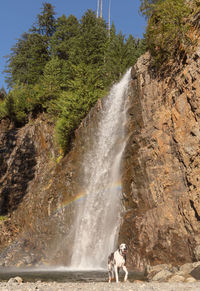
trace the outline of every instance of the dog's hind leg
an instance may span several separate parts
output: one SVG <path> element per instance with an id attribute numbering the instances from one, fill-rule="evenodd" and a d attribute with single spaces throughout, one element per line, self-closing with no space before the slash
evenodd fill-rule
<path id="1" fill-rule="evenodd" d="M 110 283 L 112 279 L 114 274 L 113 273 L 113 268 L 111 264 L 108 264 L 108 275 L 109 279 L 108 277 L 109 281 L 108 282 Z"/>
<path id="2" fill-rule="evenodd" d="M 114 279 L 115 278 L 114 269 L 112 267 L 112 279 Z"/>
<path id="3" fill-rule="evenodd" d="M 111 283 L 112 276 L 112 272 L 110 271 L 108 272 L 109 278 L 108 282 Z"/>
<path id="4" fill-rule="evenodd" d="M 122 267 L 125 273 L 124 282 L 126 282 L 128 277 L 128 272 L 126 266 L 124 266 Z"/>

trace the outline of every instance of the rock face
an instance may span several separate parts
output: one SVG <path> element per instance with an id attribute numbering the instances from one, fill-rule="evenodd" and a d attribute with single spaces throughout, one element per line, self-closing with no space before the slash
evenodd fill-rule
<path id="1" fill-rule="evenodd" d="M 98 118 L 98 112 L 101 106 L 100 101 L 91 111 L 82 123 L 76 137 L 70 153 L 63 158 L 59 153 L 53 140 L 53 125 L 42 116 L 30 122 L 22 128 L 18 129 L 13 128 L 8 121 L 3 120 L 0 125 L 0 148 L 1 154 L 0 158 L 1 162 L 0 167 L 0 218 L 6 218 L 0 221 L 0 265 L 5 266 L 31 266 L 39 264 L 52 264 L 67 265 L 70 259 L 73 234 L 73 230 L 70 226 L 72 225 L 76 195 L 81 192 L 81 174 L 79 170 L 80 166 L 81 158 L 91 143 L 86 137 L 88 133 L 92 134 L 95 130 L 95 122 Z"/>
<path id="2" fill-rule="evenodd" d="M 128 262 L 129 268 L 136 268 L 142 270 L 148 265 L 165 264 L 179 265 L 188 262 L 200 260 L 200 203 L 199 199 L 200 179 L 200 90 L 199 80 L 200 74 L 200 47 L 192 56 L 176 66 L 172 66 L 171 72 L 165 76 L 156 76 L 149 66 L 150 62 L 150 57 L 148 53 L 142 56 L 132 70 L 132 77 L 129 93 L 129 102 L 127 132 L 128 140 L 124 156 L 122 168 L 123 200 L 125 208 L 119 235 L 119 242 L 125 242 L 129 245 Z M 99 102 L 91 111 L 77 131 L 72 149 L 68 155 L 61 159 L 58 150 L 53 141 L 53 126 L 42 116 L 19 129 L 13 129 L 7 120 L 0 123 L 0 214 L 7 218 L 0 223 L 0 264 L 4 266 L 17 265 L 30 266 L 39 263 L 67 264 L 70 258 L 71 249 L 70 245 L 73 234 L 70 229 L 74 213 L 73 201 L 81 190 L 81 174 L 79 170 L 81 157 L 90 144 L 86 137 L 95 131 L 95 122 L 104 103 Z"/>
<path id="3" fill-rule="evenodd" d="M 129 111 L 130 115 L 128 129 L 130 136 L 124 159 L 123 181 L 125 196 L 126 211 L 120 232 L 120 241 L 125 241 L 129 246 L 128 264 L 134 267 L 142 269 L 148 264 L 171 263 L 175 265 L 198 260 L 200 256 L 200 202 L 199 198 L 200 180 L 200 87 L 199 83 L 200 73 L 200 48 L 198 48 L 192 56 L 176 66 L 171 66 L 171 72 L 165 77 L 156 75 L 149 68 L 150 57 L 148 53 L 140 58 L 132 71 L 132 81 L 130 95 L 132 102 Z"/>

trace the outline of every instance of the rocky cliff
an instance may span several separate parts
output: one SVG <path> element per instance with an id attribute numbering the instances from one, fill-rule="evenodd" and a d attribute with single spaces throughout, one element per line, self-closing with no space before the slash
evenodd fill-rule
<path id="1" fill-rule="evenodd" d="M 163 76 L 155 75 L 153 71 L 149 70 L 150 58 L 148 53 L 141 57 L 132 71 L 132 79 L 130 95 L 132 105 L 129 111 L 130 116 L 128 128 L 130 135 L 124 160 L 123 182 L 125 195 L 126 212 L 120 232 L 120 241 L 125 240 L 129 246 L 129 265 L 142 269 L 147 264 L 171 263 L 175 265 L 200 259 L 200 202 L 199 198 L 200 180 L 200 90 L 199 82 L 200 74 L 200 47 L 191 56 L 171 66 L 171 71 Z"/>
<path id="2" fill-rule="evenodd" d="M 199 176 L 200 160 L 200 87 L 199 83 L 200 65 L 200 47 L 192 55 L 177 65 L 172 65 L 170 73 L 160 76 L 155 74 L 150 68 L 150 57 L 148 53 L 142 56 L 132 70 L 132 78 L 129 91 L 129 104 L 127 130 L 128 140 L 122 166 L 123 202 L 125 207 L 119 236 L 119 240 L 127 243 L 129 247 L 128 261 L 129 267 L 142 269 L 148 264 L 171 263 L 175 265 L 193 261 L 200 260 L 200 203 L 199 198 L 200 180 Z M 59 152 L 53 141 L 53 125 L 43 116 L 31 121 L 23 128 L 15 129 L 5 120 L 1 122 L 0 145 L 0 209 L 1 215 L 0 262 L 2 266 L 19 265 L 33 265 L 39 263 L 67 264 L 71 253 L 70 240 L 73 236 L 70 227 L 73 219 L 76 196 L 81 190 L 81 180 L 80 163 L 83 154 L 92 143 L 86 137 L 95 132 L 95 123 L 104 104 L 103 100 L 94 107 L 76 132 L 76 136 L 70 153 L 63 158 L 59 156 Z"/>
<path id="3" fill-rule="evenodd" d="M 43 115 L 34 120 L 31 120 L 28 124 L 21 128 L 16 129 L 10 124 L 8 120 L 3 120 L 0 125 L 0 151 L 1 155 L 0 174 L 0 229 L 1 233 L 0 242 L 0 264 L 3 266 L 30 266 L 40 264 L 68 264 L 71 256 L 71 246 L 74 232 L 71 227 L 73 219 L 75 202 L 77 197 L 82 190 L 80 165 L 83 154 L 92 143 L 87 137 L 95 134 L 95 126 L 102 104 L 98 102 L 81 124 L 77 132 L 71 151 L 63 158 L 55 144 L 53 136 L 54 131 L 53 124 Z"/>

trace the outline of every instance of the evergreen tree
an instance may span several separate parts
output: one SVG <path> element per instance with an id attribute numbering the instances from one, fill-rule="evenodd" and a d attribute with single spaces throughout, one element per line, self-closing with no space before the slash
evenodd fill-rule
<path id="1" fill-rule="evenodd" d="M 0 100 L 3 100 L 1 101 L 5 100 L 5 99 L 7 95 L 7 94 L 4 87 L 2 85 L 2 88 L 0 90 Z"/>
<path id="2" fill-rule="evenodd" d="M 187 47 L 190 42 L 190 40 L 188 36 L 188 32 L 190 27 L 190 23 L 186 21 L 187 18 L 191 12 L 191 10 L 189 6 L 185 0 L 167 0 L 163 1 L 159 1 L 154 7 L 154 11 L 148 22 L 146 33 L 146 39 L 148 48 L 154 58 L 154 63 L 156 66 L 160 66 L 167 60 L 177 57 L 177 53 L 184 53 L 187 49 Z"/>
<path id="3" fill-rule="evenodd" d="M 43 5 L 42 9 L 41 14 L 38 14 L 37 19 L 36 27 L 32 27 L 34 28 L 31 30 L 35 31 L 35 30 L 40 34 L 47 37 L 48 38 L 52 36 L 54 34 L 56 25 L 55 14 L 54 8 L 52 5 L 52 4 L 45 2 Z"/>
<path id="4" fill-rule="evenodd" d="M 51 103 L 49 103 L 52 99 L 56 99 L 55 100 L 59 97 L 63 90 L 67 90 L 69 86 L 70 78 L 72 75 L 71 70 L 73 69 L 63 60 L 61 60 L 57 57 L 53 57 L 46 65 L 44 69 L 44 73 L 41 79 L 41 83 L 42 91 L 40 92 L 40 96 L 37 97 L 40 98 L 40 101 L 43 105 L 43 107 L 47 108 L 51 107 Z"/>
<path id="5" fill-rule="evenodd" d="M 3 86 L 2 87 L 0 90 L 0 120 L 5 117 L 8 116 L 6 109 L 5 102 L 7 94 Z"/>
<path id="6" fill-rule="evenodd" d="M 42 74 L 45 65 L 49 59 L 49 55 L 46 41 L 44 40 L 42 36 L 36 33 L 31 34 L 25 33 L 22 38 L 18 40 L 16 44 L 11 50 L 12 51 L 8 59 L 8 65 L 5 71 L 8 75 L 7 80 L 8 86 L 13 87 L 16 83 L 31 84 L 35 84 L 39 79 Z"/>
<path id="7" fill-rule="evenodd" d="M 105 94 L 104 87 L 101 76 L 101 71 L 94 70 L 92 65 L 86 65 L 82 63 L 75 67 L 75 78 L 71 82 L 69 87 L 69 91 L 63 92 L 58 100 L 53 100 L 51 104 L 50 110 L 59 117 L 59 118 L 56 124 L 56 137 L 58 142 L 61 146 L 65 152 L 69 149 L 70 143 L 73 136 L 74 131 L 78 126 L 83 118 L 84 118 L 95 102 Z"/>
<path id="8" fill-rule="evenodd" d="M 163 1 L 166 1 L 164 0 L 139 0 L 141 1 L 140 10 L 141 12 L 147 19 L 151 17 L 154 11 L 157 4 Z"/>
<path id="9" fill-rule="evenodd" d="M 96 18 L 96 16 L 94 12 L 90 10 L 88 10 L 83 16 L 81 19 L 80 36 L 80 48 L 81 57 L 82 61 L 86 64 L 92 64 L 95 66 L 103 66 L 104 62 L 104 55 L 106 47 L 106 43 L 108 38 L 107 27 L 105 21 L 101 18 Z"/>
<path id="10" fill-rule="evenodd" d="M 127 39 L 125 44 L 126 48 L 126 52 L 125 65 L 126 69 L 131 63 L 134 64 L 135 64 L 140 55 L 141 55 L 146 51 L 146 47 L 144 41 L 140 39 L 136 39 L 131 35 L 129 35 L 128 39 Z"/>
<path id="11" fill-rule="evenodd" d="M 127 52 L 128 54 L 127 47 L 125 41 L 125 36 L 120 32 L 119 34 L 115 34 L 115 30 L 114 27 L 112 27 L 109 41 L 108 42 L 107 50 L 106 55 L 106 72 L 108 72 L 108 76 L 110 80 L 111 81 L 119 79 L 119 78 L 124 72 L 126 68 L 127 70 Z M 128 64 L 128 67 L 132 65 L 133 65 L 133 60 L 130 60 L 130 64 Z"/>
<path id="12" fill-rule="evenodd" d="M 74 63 L 78 62 L 77 58 L 79 47 L 79 42 L 78 44 L 80 31 L 79 23 L 76 17 L 72 15 L 70 15 L 67 19 L 65 15 L 64 14 L 62 17 L 58 18 L 56 27 L 56 31 L 51 39 L 51 50 L 54 56 L 58 56 L 61 59 L 65 60 L 69 60 Z"/>
<path id="13" fill-rule="evenodd" d="M 127 40 L 122 33 L 116 34 L 115 28 L 113 24 L 109 33 L 105 21 L 101 18 L 97 18 L 94 12 L 88 9 L 79 22 L 75 16 L 71 15 L 68 18 L 64 15 L 55 20 L 55 16 L 54 7 L 48 3 L 43 3 L 42 12 L 38 15 L 36 25 L 21 37 L 13 48 L 8 58 L 8 63 L 7 70 L 8 75 L 7 80 L 9 85 L 12 89 L 3 101 L 0 100 L 0 119 L 9 116 L 12 121 L 19 125 L 21 125 L 28 121 L 30 115 L 34 115 L 42 111 L 46 112 L 51 119 L 56 123 L 55 134 L 58 142 L 64 151 L 68 150 L 75 130 L 79 125 L 81 121 L 98 99 L 105 95 L 107 90 L 111 83 L 120 77 L 128 67 L 132 66 L 143 50 L 142 42 L 129 36 Z"/>

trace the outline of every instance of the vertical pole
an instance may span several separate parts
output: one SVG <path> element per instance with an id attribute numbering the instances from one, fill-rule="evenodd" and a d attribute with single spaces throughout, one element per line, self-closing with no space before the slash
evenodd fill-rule
<path id="1" fill-rule="evenodd" d="M 111 4 L 111 0 L 109 0 L 109 25 L 108 23 L 109 27 L 108 26 L 109 30 L 109 37 L 110 35 L 111 24 L 110 21 L 110 14 Z"/>
<path id="2" fill-rule="evenodd" d="M 97 0 L 97 19 L 99 16 L 99 0 Z"/>
<path id="3" fill-rule="evenodd" d="M 103 0 L 101 0 L 101 11 L 100 16 L 102 19 L 102 12 L 103 4 Z"/>

